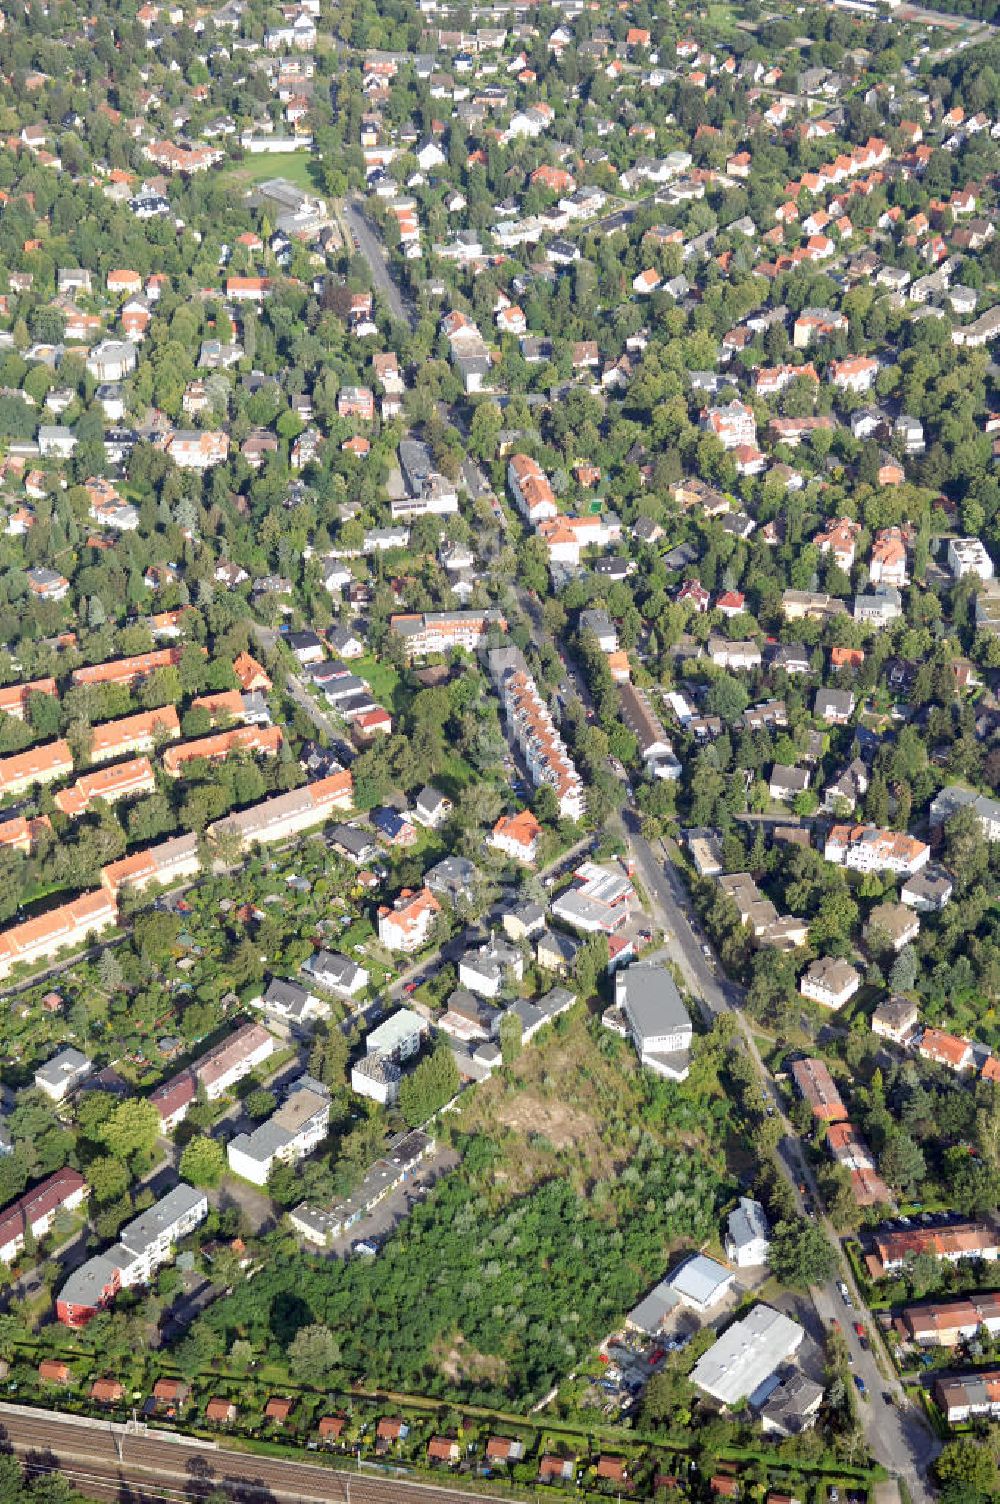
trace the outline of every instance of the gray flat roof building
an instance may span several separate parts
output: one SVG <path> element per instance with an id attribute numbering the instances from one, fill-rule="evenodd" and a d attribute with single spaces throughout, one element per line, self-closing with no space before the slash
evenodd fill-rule
<path id="1" fill-rule="evenodd" d="M 798 1348 L 804 1336 L 803 1328 L 782 1313 L 762 1304 L 755 1307 L 743 1318 L 733 1323 L 695 1365 L 690 1376 L 695 1385 L 724 1405 L 734 1405 L 753 1394 Z"/>
<path id="2" fill-rule="evenodd" d="M 641 1062 L 670 1079 L 682 1080 L 687 1075 L 693 1030 L 690 1018 L 671 975 L 665 967 L 649 963 L 638 963 L 618 972 L 615 979 L 615 1002 L 625 1021 Z"/>

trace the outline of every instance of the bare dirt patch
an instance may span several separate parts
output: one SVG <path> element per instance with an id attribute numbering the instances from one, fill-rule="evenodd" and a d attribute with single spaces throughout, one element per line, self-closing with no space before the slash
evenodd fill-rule
<path id="1" fill-rule="evenodd" d="M 443 1376 L 453 1383 L 484 1382 L 500 1384 L 507 1378 L 507 1362 L 498 1356 L 484 1354 L 469 1346 L 460 1332 L 436 1345 L 431 1354 Z"/>
<path id="2" fill-rule="evenodd" d="M 504 1099 L 498 1106 L 497 1121 L 519 1134 L 541 1136 L 556 1150 L 574 1149 L 585 1143 L 591 1143 L 598 1132 L 592 1116 L 568 1103 L 556 1100 L 547 1100 L 528 1089 L 518 1094 Z"/>

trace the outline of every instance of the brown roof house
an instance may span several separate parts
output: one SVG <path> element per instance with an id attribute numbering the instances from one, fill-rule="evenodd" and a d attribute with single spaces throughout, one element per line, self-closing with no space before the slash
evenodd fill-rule
<path id="1" fill-rule="evenodd" d="M 293 1408 L 293 1400 L 277 1396 L 273 1396 L 267 1401 L 264 1412 L 265 1419 L 275 1424 L 281 1425 L 287 1421 Z"/>
<path id="2" fill-rule="evenodd" d="M 219 1425 L 230 1425 L 236 1420 L 237 1408 L 234 1402 L 222 1397 L 214 1397 L 206 1404 L 205 1417 L 208 1422 Z"/>
<path id="3" fill-rule="evenodd" d="M 120 1381 L 108 1378 L 99 1378 L 93 1383 L 90 1393 L 91 1399 L 100 1404 L 112 1404 L 121 1400 L 124 1395 L 124 1387 Z"/>
<path id="4" fill-rule="evenodd" d="M 523 1460 L 525 1449 L 523 1441 L 504 1437 L 494 1436 L 488 1440 L 486 1448 L 486 1457 L 488 1461 L 511 1463 Z"/>
<path id="5" fill-rule="evenodd" d="M 602 1455 L 597 1463 L 596 1472 L 596 1478 L 618 1484 L 628 1484 L 627 1464 L 624 1458 Z"/>
<path id="6" fill-rule="evenodd" d="M 538 1477 L 540 1482 L 572 1481 L 575 1475 L 576 1461 L 573 1457 L 563 1457 L 551 1454 L 546 1454 L 540 1459 Z"/>
<path id="7" fill-rule="evenodd" d="M 898 952 L 919 935 L 920 923 L 918 916 L 903 904 L 887 902 L 878 905 L 871 911 L 865 931 L 865 938 L 869 945 L 874 941 L 880 942 L 884 936 L 894 952 Z"/>
<path id="8" fill-rule="evenodd" d="M 461 1449 L 457 1440 L 448 1437 L 436 1436 L 428 1441 L 427 1453 L 428 1461 L 442 1462 L 452 1465 L 459 1461 L 461 1454 Z"/>
<path id="9" fill-rule="evenodd" d="M 171 1416 L 181 1409 L 188 1399 L 190 1391 L 189 1385 L 182 1380 L 173 1378 L 160 1378 L 154 1384 L 151 1395 L 144 1405 L 144 1414 L 160 1414 Z"/>
<path id="10" fill-rule="evenodd" d="M 399 1441 L 405 1440 L 409 1433 L 409 1425 L 399 1417 L 384 1417 L 378 1421 L 376 1429 L 376 1451 L 381 1452 L 388 1451 L 392 1445 Z"/>

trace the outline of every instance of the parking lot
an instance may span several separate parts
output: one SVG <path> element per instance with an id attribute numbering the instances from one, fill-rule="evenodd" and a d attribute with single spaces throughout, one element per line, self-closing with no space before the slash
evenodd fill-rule
<path id="1" fill-rule="evenodd" d="M 424 1199 L 437 1180 L 457 1166 L 461 1157 L 450 1147 L 439 1147 L 428 1160 L 421 1164 L 411 1178 L 391 1191 L 371 1212 L 334 1240 L 327 1251 L 329 1256 L 343 1258 L 350 1256 L 358 1243 L 368 1243 L 376 1249 L 409 1215 L 415 1205 Z"/>

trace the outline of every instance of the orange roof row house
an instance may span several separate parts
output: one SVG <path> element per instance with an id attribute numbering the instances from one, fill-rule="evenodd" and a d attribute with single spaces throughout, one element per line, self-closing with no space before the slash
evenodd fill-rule
<path id="1" fill-rule="evenodd" d="M 71 786 L 55 795 L 55 803 L 61 812 L 70 817 L 78 817 L 87 811 L 97 798 L 110 803 L 120 799 L 154 791 L 156 786 L 153 769 L 148 757 L 143 756 L 82 776 Z"/>
<path id="2" fill-rule="evenodd" d="M 37 783 L 47 783 L 55 779 L 65 776 L 73 771 L 73 756 L 68 743 L 61 739 L 31 748 L 0 760 L 0 796 L 17 794 L 25 792 Z"/>
<path id="3" fill-rule="evenodd" d="M 163 667 L 175 666 L 180 662 L 182 650 L 176 647 L 168 647 L 74 670 L 71 676 L 73 685 L 88 684 L 131 684 Z M 201 653 L 207 657 L 207 649 L 201 648 Z"/>
<path id="4" fill-rule="evenodd" d="M 238 751 L 274 756 L 279 752 L 284 740 L 281 728 L 276 726 L 246 726 L 215 733 L 167 750 L 163 757 L 163 768 L 170 777 L 178 777 L 187 763 L 199 758 L 204 758 L 214 761 L 223 759 Z"/>
<path id="5" fill-rule="evenodd" d="M 190 704 L 192 709 L 203 709 L 208 713 L 214 722 L 220 717 L 228 717 L 234 720 L 240 720 L 244 713 L 242 694 L 240 690 L 228 690 L 195 697 Z"/>
<path id="6" fill-rule="evenodd" d="M 154 750 L 157 740 L 176 740 L 180 734 L 180 723 L 176 707 L 169 705 L 97 725 L 91 728 L 90 749 L 90 761 L 99 762 L 118 757 L 128 752 L 148 752 Z"/>
<path id="7" fill-rule="evenodd" d="M 0 848 L 15 850 L 29 856 L 34 849 L 40 836 L 44 831 L 51 831 L 51 822 L 47 816 L 29 817 L 20 815 L 4 820 L 0 827 Z"/>
<path id="8" fill-rule="evenodd" d="M 66 904 L 14 926 L 0 934 L 0 979 L 6 978 L 17 963 L 49 958 L 64 947 L 82 945 L 92 933 L 100 933 L 118 921 L 117 904 L 104 890 L 93 890 Z"/>
<path id="9" fill-rule="evenodd" d="M 56 697 L 57 693 L 55 678 L 48 677 L 25 683 L 0 688 L 0 713 L 9 715 L 21 720 L 25 719 L 30 697 L 33 693 Z"/>
<path id="10" fill-rule="evenodd" d="M 123 887 L 139 892 L 153 882 L 166 886 L 176 885 L 193 876 L 201 869 L 197 837 L 191 834 L 170 838 L 106 865 L 101 870 L 101 886 L 116 904 Z"/>

